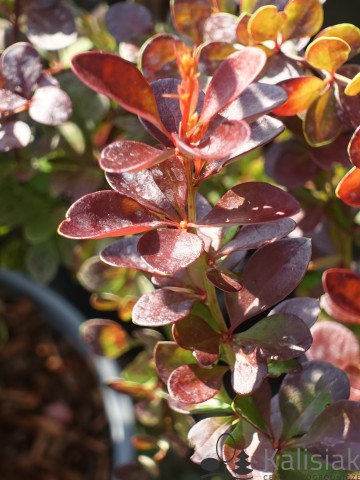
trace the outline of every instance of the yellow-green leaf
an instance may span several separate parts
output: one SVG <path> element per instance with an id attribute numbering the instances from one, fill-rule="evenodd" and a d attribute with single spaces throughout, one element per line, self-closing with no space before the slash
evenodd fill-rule
<path id="1" fill-rule="evenodd" d="M 251 17 L 248 24 L 248 33 L 253 40 L 260 43 L 269 40 L 276 41 L 280 30 L 286 18 L 286 14 L 277 10 L 276 6 L 272 5 L 265 5 L 257 10 Z"/>
<path id="2" fill-rule="evenodd" d="M 327 71 L 332 74 L 347 61 L 351 50 L 349 44 L 340 38 L 332 37 L 320 37 L 312 42 L 308 47 L 305 54 L 305 57 L 309 64 L 315 68 Z"/>
<path id="3" fill-rule="evenodd" d="M 287 18 L 282 29 L 283 40 L 313 36 L 322 26 L 324 15 L 322 4 L 319 0 L 290 0 L 285 7 L 284 12 Z"/>
<path id="4" fill-rule="evenodd" d="M 282 87 L 286 92 L 288 96 L 288 100 L 278 108 L 274 110 L 274 113 L 281 116 L 292 116 L 307 110 L 320 94 L 322 89 L 323 89 L 324 83 L 320 78 L 313 76 L 305 76 L 301 77 L 289 79 L 279 83 L 278 86 Z"/>
<path id="5" fill-rule="evenodd" d="M 350 57 L 356 55 L 360 50 L 360 29 L 353 24 L 344 23 L 332 26 L 323 29 L 315 38 L 326 37 L 334 37 L 339 38 L 345 41 L 351 48 Z"/>
<path id="6" fill-rule="evenodd" d="M 359 94 L 360 92 L 360 71 L 350 82 L 346 87 L 344 92 L 345 92 L 346 95 L 351 96 L 355 96 Z"/>

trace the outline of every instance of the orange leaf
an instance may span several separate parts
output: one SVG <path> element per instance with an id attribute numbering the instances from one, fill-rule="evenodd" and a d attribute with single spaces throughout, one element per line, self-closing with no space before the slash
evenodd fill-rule
<path id="1" fill-rule="evenodd" d="M 332 37 L 320 37 L 313 41 L 306 50 L 305 57 L 309 64 L 314 67 L 323 70 L 325 70 L 332 74 L 346 62 L 349 56 L 351 49 L 348 43 L 340 38 Z"/>
<path id="2" fill-rule="evenodd" d="M 308 109 L 309 107 L 316 99 L 319 96 L 324 84 L 322 80 L 314 76 L 305 76 L 301 77 L 289 79 L 279 83 L 278 85 L 284 89 L 288 95 L 288 100 L 278 108 L 274 110 L 275 114 L 283 116 L 290 116 L 295 115 Z"/>
<path id="3" fill-rule="evenodd" d="M 345 203 L 351 206 L 360 207 L 360 169 L 353 167 L 343 178 L 338 185 L 336 191 L 336 195 Z"/>
<path id="4" fill-rule="evenodd" d="M 254 43 L 253 42 L 250 37 L 248 31 L 248 26 L 251 16 L 245 13 L 244 13 L 240 15 L 237 26 L 236 31 L 237 40 L 242 44 L 245 45 L 251 45 Z"/>

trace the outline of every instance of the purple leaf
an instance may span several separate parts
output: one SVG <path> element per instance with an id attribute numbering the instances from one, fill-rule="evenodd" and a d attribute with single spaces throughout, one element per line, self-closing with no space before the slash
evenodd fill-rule
<path id="1" fill-rule="evenodd" d="M 105 19 L 105 25 L 112 36 L 119 42 L 131 42 L 151 32 L 154 27 L 150 11 L 144 6 L 136 3 L 117 3 L 111 5 L 106 14 Z"/>
<path id="2" fill-rule="evenodd" d="M 78 200 L 71 206 L 66 215 L 66 219 L 62 222 L 59 228 L 59 233 L 64 236 L 70 238 L 103 238 L 140 233 L 169 223 L 160 220 L 137 202 L 132 199 L 113 191 L 100 191 L 86 195 Z"/>
<path id="3" fill-rule="evenodd" d="M 167 275 L 171 275 L 195 262 L 200 256 L 203 250 L 203 241 L 196 235 L 183 230 L 175 229 L 162 229 L 149 232 L 142 236 L 138 243 L 138 252 L 144 261 L 158 272 Z"/>
<path id="4" fill-rule="evenodd" d="M 345 373 L 333 366 L 327 363 L 318 361 L 304 363 L 302 372 L 293 374 L 288 374 L 285 378 L 281 386 L 279 393 L 280 410 L 283 418 L 283 438 L 290 438 L 307 432 L 319 414 L 331 403 L 348 398 L 350 391 L 349 382 Z M 330 425 L 329 418 L 333 417 L 327 417 Z"/>
<path id="5" fill-rule="evenodd" d="M 127 140 L 122 140 L 120 139 L 110 144 L 102 150 L 99 162 L 101 168 L 107 172 L 114 173 L 121 173 L 137 171 L 149 168 L 170 158 L 174 155 L 174 150 L 167 149 L 165 150 L 160 150 L 143 143 Z"/>
<path id="6" fill-rule="evenodd" d="M 74 43 L 77 38 L 77 34 L 75 22 L 72 12 L 65 5 L 57 4 L 49 8 L 40 10 L 32 9 L 27 12 L 27 26 L 28 30 L 27 35 L 30 41 L 37 47 L 46 50 L 58 50 L 66 47 Z"/>
<path id="7" fill-rule="evenodd" d="M 200 118 L 201 123 L 209 123 L 213 117 L 234 100 L 243 92 L 248 85 L 254 81 L 261 71 L 266 62 L 266 55 L 262 50 L 252 47 L 247 47 L 241 51 L 233 54 L 223 61 L 219 68 L 216 71 L 207 89 Z"/>
<path id="8" fill-rule="evenodd" d="M 299 318 L 310 328 L 316 321 L 318 317 L 320 312 L 320 308 L 318 300 L 313 298 L 305 297 L 299 297 L 286 300 L 282 302 L 270 311 L 269 315 L 282 314 L 286 314 L 293 315 Z"/>
<path id="9" fill-rule="evenodd" d="M 355 131 L 351 139 L 348 147 L 348 151 L 352 164 L 358 168 L 360 168 L 360 125 Z"/>
<path id="10" fill-rule="evenodd" d="M 279 188 L 269 184 L 261 182 L 247 182 L 235 186 L 231 189 L 222 197 L 209 214 L 197 221 L 199 226 L 210 225 L 219 226 L 253 224 L 275 221 L 285 217 L 291 216 L 298 212 L 300 207 L 297 201 L 290 195 Z"/>
<path id="11" fill-rule="evenodd" d="M 199 71 L 204 74 L 209 76 L 213 76 L 216 70 L 220 65 L 223 60 L 236 51 L 233 45 L 220 40 L 219 42 L 212 42 L 203 44 L 199 46 Z"/>
<path id="12" fill-rule="evenodd" d="M 292 238 L 280 240 L 272 244 L 267 245 L 257 250 L 247 263 L 241 277 L 242 289 L 236 294 L 227 294 L 227 301 L 228 309 L 234 329 L 245 320 L 270 307 L 282 300 L 295 289 L 305 274 L 311 255 L 311 248 L 309 240 L 305 238 Z"/>
<path id="13" fill-rule="evenodd" d="M 192 296 L 187 295 L 182 292 L 177 292 L 166 289 L 161 289 L 142 296 L 135 305 L 133 311 L 133 323 L 142 326 L 148 326 L 153 327 L 171 324 L 184 318 L 188 315 L 196 299 Z"/>
<path id="14" fill-rule="evenodd" d="M 268 243 L 271 243 L 284 237 L 294 230 L 297 224 L 290 218 L 285 218 L 280 220 L 265 224 L 245 225 L 232 240 L 225 244 L 216 254 L 217 257 L 231 254 L 240 250 L 256 249 Z"/>
<path id="15" fill-rule="evenodd" d="M 238 18 L 234 15 L 222 12 L 213 14 L 205 20 L 203 28 L 203 42 L 226 42 L 230 44 L 236 43 L 236 29 Z"/>
<path id="16" fill-rule="evenodd" d="M 26 105 L 27 104 L 27 100 L 19 95 L 16 94 L 9 90 L 5 89 L 0 89 L 0 112 L 11 112 L 16 110 Z"/>
<path id="17" fill-rule="evenodd" d="M 174 342 L 166 341 L 161 341 L 156 344 L 154 351 L 154 360 L 157 371 L 162 381 L 166 384 L 173 371 L 184 364 L 196 364 L 196 360 L 190 351 L 179 346 Z"/>
<path id="18" fill-rule="evenodd" d="M 41 73 L 42 68 L 39 55 L 35 49 L 28 43 L 20 42 L 21 43 L 16 43 L 5 49 L 1 57 L 2 73 L 6 80 L 6 84 L 7 88 L 22 95 L 26 98 L 30 97 L 37 81 Z"/>
<path id="19" fill-rule="evenodd" d="M 252 348 L 244 347 L 246 348 L 241 348 L 234 343 L 233 348 L 236 360 L 235 359 L 234 369 L 232 373 L 232 385 L 235 392 L 240 395 L 246 395 L 250 394 L 260 387 L 267 375 L 267 365 L 265 356 L 258 347 Z"/>
<path id="20" fill-rule="evenodd" d="M 184 403 L 195 404 L 204 402 L 215 396 L 221 388 L 223 376 L 229 368 L 226 366 L 214 366 L 211 368 L 203 368 L 197 365 L 182 365 L 172 372 L 168 381 L 168 388 L 170 395 L 178 401 Z"/>
<path id="21" fill-rule="evenodd" d="M 68 95 L 60 89 L 56 87 L 49 86 L 47 87 L 38 88 L 31 100 L 29 110 L 29 114 L 32 119 L 40 123 L 47 125 L 59 125 L 65 122 L 70 118 L 72 111 L 71 101 Z"/>
<path id="22" fill-rule="evenodd" d="M 15 148 L 21 148 L 26 146 L 30 142 L 31 136 L 31 131 L 29 126 L 25 123 L 21 121 L 11 122 L 3 123 L 0 127 L 0 151 L 7 151 L 11 150 Z"/>

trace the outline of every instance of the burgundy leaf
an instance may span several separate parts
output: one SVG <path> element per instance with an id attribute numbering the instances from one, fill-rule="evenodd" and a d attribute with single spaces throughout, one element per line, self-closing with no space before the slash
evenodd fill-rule
<path id="1" fill-rule="evenodd" d="M 110 185 L 118 192 L 132 198 L 151 211 L 163 214 L 179 223 L 186 215 L 185 210 L 187 199 L 187 186 L 185 169 L 181 161 L 176 156 L 175 158 L 157 165 L 147 170 L 143 170 L 139 172 L 132 172 L 121 174 L 105 174 Z M 177 189 L 173 188 L 176 183 Z"/>
<path id="2" fill-rule="evenodd" d="M 313 361 L 304 364 L 301 372 L 287 375 L 281 384 L 279 395 L 280 408 L 283 420 L 283 438 L 290 438 L 307 432 L 318 415 L 326 408 L 329 403 L 348 398 L 350 390 L 349 386 L 349 382 L 345 373 L 328 363 L 317 361 Z"/>
<path id="3" fill-rule="evenodd" d="M 229 431 L 232 427 L 232 423 L 234 420 L 234 416 L 217 416 L 203 419 L 197 422 L 189 431 L 188 438 L 190 445 L 194 446 L 195 451 L 191 458 L 192 461 L 196 463 L 201 463 L 204 459 L 213 458 L 219 460 L 217 449 L 218 441 L 221 436 Z"/>
<path id="4" fill-rule="evenodd" d="M 286 300 L 282 302 L 270 311 L 269 315 L 282 314 L 286 314 L 293 315 L 299 318 L 310 328 L 316 321 L 318 317 L 320 312 L 320 308 L 318 300 L 313 298 L 305 297 L 299 297 Z"/>
<path id="5" fill-rule="evenodd" d="M 37 86 L 38 88 L 43 87 L 47 87 L 49 86 L 56 87 L 60 88 L 60 85 L 57 79 L 49 74 L 43 72 L 40 76 L 37 81 Z"/>
<path id="6" fill-rule="evenodd" d="M 190 351 L 179 346 L 174 342 L 166 341 L 161 341 L 156 344 L 154 351 L 154 359 L 157 371 L 162 381 L 166 384 L 172 372 L 180 366 L 191 364 L 196 364 L 196 360 Z"/>
<path id="7" fill-rule="evenodd" d="M 340 458 L 343 470 L 350 470 L 359 469 L 355 466 L 358 459 L 357 451 L 359 453 L 360 443 L 360 431 L 358 427 L 358 421 L 360 413 L 360 403 L 343 400 L 328 406 L 313 423 L 304 437 L 302 438 L 301 443 L 309 449 L 313 453 L 319 454 L 324 458 L 326 457 L 331 465 L 334 461 L 338 466 Z M 355 458 L 355 461 L 351 460 Z"/>
<path id="8" fill-rule="evenodd" d="M 240 395 L 246 395 L 250 394 L 260 387 L 267 375 L 267 365 L 265 356 L 258 347 L 252 348 L 242 348 L 234 343 L 233 348 L 236 360 L 235 359 L 234 369 L 232 373 L 232 386 L 236 393 Z"/>
<path id="9" fill-rule="evenodd" d="M 64 236 L 70 238 L 102 238 L 134 234 L 170 223 L 161 221 L 137 202 L 132 199 L 113 191 L 100 191 L 86 195 L 77 201 L 71 206 L 66 215 L 66 219 L 62 222 L 59 228 L 59 233 Z"/>
<path id="10" fill-rule="evenodd" d="M 290 60 L 287 56 L 280 52 L 276 54 L 268 57 L 266 65 L 263 70 L 261 76 L 261 82 L 269 84 L 276 84 L 282 82 L 291 78 L 295 78 L 303 75 L 303 70 L 301 66 L 294 60 Z"/>
<path id="11" fill-rule="evenodd" d="M 183 348 L 193 351 L 198 362 L 203 366 L 209 366 L 216 362 L 219 357 L 219 344 L 220 334 L 216 332 L 202 319 L 194 315 L 190 315 L 173 325 L 173 336 L 177 344 Z"/>
<path id="12" fill-rule="evenodd" d="M 200 122 L 205 123 L 209 123 L 213 117 L 234 100 L 243 92 L 248 85 L 254 81 L 261 71 L 266 62 L 266 55 L 262 50 L 252 47 L 247 47 L 241 51 L 233 54 L 223 61 L 219 68 L 216 71 L 207 89 L 200 118 Z"/>
<path id="13" fill-rule="evenodd" d="M 182 269 L 187 267 L 199 258 L 203 250 L 203 241 L 196 235 L 180 229 L 163 229 L 161 230 L 155 230 L 142 236 L 138 243 L 138 251 L 142 259 L 149 265 L 160 273 L 171 275 Z"/>
<path id="14" fill-rule="evenodd" d="M 165 78 L 179 78 L 180 75 L 176 60 L 176 48 L 184 45 L 184 43 L 176 36 L 166 33 L 161 33 L 151 37 L 142 47 L 141 64 L 141 69 L 145 78 L 150 82 Z"/>
<path id="15" fill-rule="evenodd" d="M 15 148 L 21 148 L 26 146 L 30 142 L 31 136 L 31 131 L 29 126 L 24 122 L 20 121 L 11 122 L 3 123 L 0 127 L 0 151 L 7 151 L 11 150 Z"/>
<path id="16" fill-rule="evenodd" d="M 247 182 L 235 186 L 224 195 L 208 215 L 198 221 L 199 226 L 209 225 L 220 226 L 263 223 L 278 220 L 285 217 L 291 216 L 298 212 L 300 207 L 297 201 L 290 195 L 279 188 L 269 184 L 261 182 Z"/>
<path id="17" fill-rule="evenodd" d="M 312 343 L 312 337 L 308 326 L 299 318 L 293 315 L 287 314 L 279 314 L 277 315 L 269 316 L 254 325 L 244 332 L 235 336 L 240 343 L 251 345 L 258 345 L 266 356 L 276 360 L 286 360 L 298 357 L 308 350 Z"/>
<path id="18" fill-rule="evenodd" d="M 281 88 L 275 85 L 269 85 L 262 83 L 254 83 L 249 85 L 237 99 L 236 99 L 221 112 L 221 116 L 223 116 L 229 120 L 237 120 L 241 119 L 251 123 L 259 117 L 270 112 L 285 102 L 287 98 L 286 92 Z"/>
<path id="19" fill-rule="evenodd" d="M 16 43 L 5 49 L 1 57 L 2 73 L 6 80 L 6 84 L 7 88 L 28 98 L 29 98 L 41 73 L 42 68 L 39 55 L 35 49 L 30 44 L 21 42 L 20 43 Z"/>
<path id="20" fill-rule="evenodd" d="M 225 233 L 227 229 L 220 227 L 206 227 L 204 228 L 198 228 L 197 231 L 198 236 L 203 240 L 204 244 L 204 249 L 208 252 L 212 249 L 216 251 L 220 246 L 222 242 Z M 205 197 L 198 193 L 196 195 L 196 218 L 202 218 L 211 211 L 212 207 Z"/>
<path id="21" fill-rule="evenodd" d="M 313 338 L 313 344 L 306 354 L 310 360 L 323 360 L 332 364 L 340 368 L 344 368 L 348 365 L 360 363 L 360 348 L 358 339 L 352 331 L 346 327 L 336 322 L 326 320 L 315 324 L 311 330 Z"/>
<path id="22" fill-rule="evenodd" d="M 67 47 L 76 41 L 77 35 L 75 21 L 72 12 L 65 5 L 57 4 L 49 8 L 40 10 L 32 9 L 27 12 L 27 26 L 28 30 L 27 35 L 30 41 L 37 47 L 46 50 L 58 50 Z"/>
<path id="23" fill-rule="evenodd" d="M 233 45 L 220 40 L 219 42 L 212 42 L 203 44 L 199 46 L 199 71 L 204 74 L 209 76 L 213 76 L 216 70 L 220 65 L 223 60 L 236 51 Z"/>
<path id="24" fill-rule="evenodd" d="M 232 323 L 233 329 L 245 320 L 270 307 L 282 300 L 295 289 L 306 272 L 311 254 L 311 248 L 309 240 L 305 238 L 281 239 L 273 244 L 266 245 L 255 252 L 246 265 L 241 277 L 243 288 L 236 294 L 227 294 L 227 304 Z"/>
<path id="25" fill-rule="evenodd" d="M 204 402 L 215 396 L 221 388 L 223 376 L 229 368 L 226 366 L 214 366 L 211 368 L 203 368 L 197 365 L 182 365 L 172 372 L 168 381 L 168 389 L 171 396 L 177 400 L 184 403 L 196 404 Z"/>
<path id="26" fill-rule="evenodd" d="M 345 133 L 341 135 L 330 144 L 322 147 L 308 147 L 311 160 L 315 162 L 322 170 L 332 170 L 334 166 L 339 165 L 339 164 L 348 167 L 350 166 L 349 157 L 347 149 L 350 139 L 349 133 Z"/>
<path id="27" fill-rule="evenodd" d="M 137 324 L 137 325 L 153 327 L 171 324 L 184 318 L 189 314 L 196 299 L 182 292 L 177 292 L 166 289 L 161 289 L 142 296 L 135 305 L 133 309 L 133 323 Z"/>
<path id="28" fill-rule="evenodd" d="M 187 155 L 213 160 L 227 158 L 237 156 L 239 149 L 241 149 L 241 144 L 247 141 L 250 136 L 250 128 L 245 122 L 239 121 L 230 121 L 224 120 L 218 125 L 208 130 L 205 136 L 201 141 L 198 146 L 194 146 L 189 145 L 176 134 L 173 134 L 174 141 L 181 152 Z"/>
<path id="29" fill-rule="evenodd" d="M 264 115 L 263 117 L 251 124 L 251 132 L 250 139 L 243 143 L 236 153 L 238 157 L 232 158 L 227 158 L 210 162 L 206 165 L 200 177 L 201 181 L 213 174 L 218 172 L 225 166 L 237 160 L 239 156 L 247 153 L 266 144 L 284 131 L 285 127 L 279 120 Z"/>
<path id="30" fill-rule="evenodd" d="M 101 252 L 100 257 L 102 261 L 112 266 L 125 268 L 134 269 L 150 273 L 157 273 L 155 269 L 150 268 L 149 265 L 144 262 L 137 252 L 137 244 L 140 237 L 135 236 L 129 237 L 122 238 L 108 246 L 103 250 Z"/>
<path id="31" fill-rule="evenodd" d="M 238 18 L 234 15 L 222 12 L 214 13 L 205 20 L 203 28 L 203 42 L 226 42 L 230 44 L 236 43 L 236 29 Z"/>
<path id="32" fill-rule="evenodd" d="M 38 88 L 31 100 L 29 110 L 29 114 L 32 119 L 40 123 L 47 125 L 59 125 L 65 122 L 70 118 L 72 111 L 71 101 L 68 95 L 62 90 L 56 87 L 49 86 L 47 87 Z"/>
<path id="33" fill-rule="evenodd" d="M 331 315 L 339 321 L 351 323 L 360 323 L 360 277 L 351 270 L 339 268 L 331 268 L 333 269 L 326 270 L 323 275 L 323 286 L 325 293 L 321 300 L 321 305 L 329 315 Z"/>
<path id="34" fill-rule="evenodd" d="M 9 90 L 5 89 L 0 89 L 0 112 L 11 112 L 16 110 L 26 105 L 27 104 L 27 100 L 21 96 L 16 94 Z"/>
<path id="35" fill-rule="evenodd" d="M 345 89 L 345 85 L 341 83 L 337 83 L 338 91 L 338 97 L 340 102 L 340 106 L 338 103 L 338 114 L 345 124 L 350 129 L 357 129 L 360 123 L 360 99 L 359 95 L 353 96 L 346 95 L 344 91 Z M 356 76 L 360 71 L 360 65 L 356 64 L 345 64 L 338 69 L 337 73 L 344 76 L 348 78 L 352 78 Z"/>
<path id="36" fill-rule="evenodd" d="M 350 159 L 354 166 L 355 166 L 360 169 L 360 126 L 359 126 L 354 133 L 350 141 L 348 148 Z"/>
<path id="37" fill-rule="evenodd" d="M 286 218 L 266 224 L 245 225 L 232 240 L 227 243 L 217 252 L 216 256 L 228 255 L 240 250 L 256 249 L 268 243 L 271 243 L 284 237 L 294 230 L 296 224 L 291 218 Z"/>
<path id="38" fill-rule="evenodd" d="M 82 82 L 97 92 L 105 95 L 115 100 L 124 108 L 148 121 L 157 127 L 166 137 L 168 135 L 159 117 L 159 113 L 154 95 L 150 86 L 136 67 L 131 63 L 114 54 L 93 51 L 79 54 L 72 58 L 72 67 L 74 72 Z"/>
<path id="39" fill-rule="evenodd" d="M 153 30 L 153 23 L 151 13 L 145 6 L 134 3 L 117 3 L 111 5 L 106 14 L 105 21 L 106 26 L 111 35 L 119 42 L 131 42 L 149 33 Z"/>
<path id="40" fill-rule="evenodd" d="M 174 155 L 174 150 L 167 149 L 165 150 L 160 150 L 143 143 L 127 140 L 122 140 L 120 139 L 110 144 L 102 150 L 99 162 L 101 168 L 107 172 L 114 173 L 122 173 L 142 170 L 146 168 L 149 168 L 168 159 Z"/>
<path id="41" fill-rule="evenodd" d="M 218 268 L 210 268 L 206 273 L 207 278 L 218 288 L 226 292 L 236 292 L 241 290 L 242 286 L 241 282 L 236 275 L 230 272 L 225 272 Z"/>

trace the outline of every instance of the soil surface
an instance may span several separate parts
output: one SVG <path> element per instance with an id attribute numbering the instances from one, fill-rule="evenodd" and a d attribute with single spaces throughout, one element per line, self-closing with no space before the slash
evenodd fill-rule
<path id="1" fill-rule="evenodd" d="M 32 301 L 24 297 L 14 297 L 0 290 L 0 480 L 108 480 L 110 476 L 110 445 L 107 422 L 102 405 L 102 400 L 93 372 L 72 346 L 44 320 L 43 314 Z"/>

